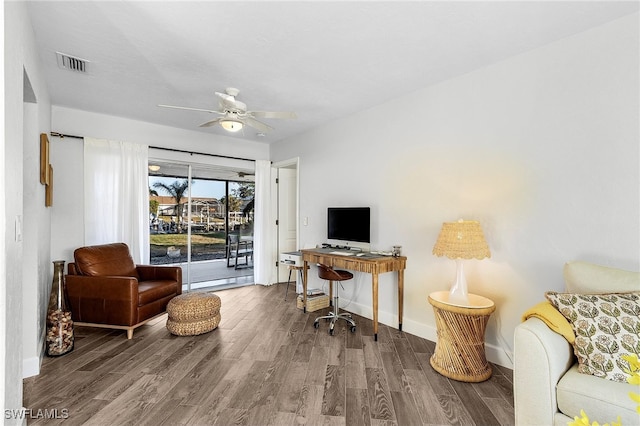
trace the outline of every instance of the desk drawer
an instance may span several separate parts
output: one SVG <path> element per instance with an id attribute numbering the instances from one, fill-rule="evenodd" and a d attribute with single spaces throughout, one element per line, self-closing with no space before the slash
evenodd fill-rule
<path id="1" fill-rule="evenodd" d="M 290 265 L 300 267 L 303 265 L 302 256 L 301 252 L 286 252 L 280 254 L 280 263 L 286 265 Z"/>

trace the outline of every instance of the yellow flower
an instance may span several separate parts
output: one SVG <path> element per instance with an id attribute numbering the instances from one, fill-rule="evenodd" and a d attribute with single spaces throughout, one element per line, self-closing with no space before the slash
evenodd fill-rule
<path id="1" fill-rule="evenodd" d="M 630 367 L 627 372 L 631 376 L 627 379 L 628 383 L 636 385 L 640 385 L 640 361 L 635 353 L 630 355 L 623 355 L 622 358 L 628 362 Z M 630 392 L 629 395 L 632 400 L 640 404 L 640 399 L 640 394 Z M 636 407 L 636 412 L 640 413 L 640 405 Z"/>
<path id="2" fill-rule="evenodd" d="M 640 369 L 640 361 L 637 356 L 636 354 L 632 354 L 628 355 L 623 355 L 622 358 L 629 362 L 631 369 L 631 371 L 635 371 L 639 369 Z"/>
<path id="3" fill-rule="evenodd" d="M 617 417 L 617 421 L 612 422 L 601 425 L 595 421 L 591 423 L 588 417 L 585 412 L 582 410 L 580 411 L 581 417 L 575 416 L 573 422 L 569 422 L 567 426 L 622 426 L 620 416 Z"/>
<path id="4" fill-rule="evenodd" d="M 582 409 L 580 413 L 581 415 L 581 419 L 577 416 L 574 417 L 574 421 L 568 423 L 568 426 L 592 426 L 589 419 L 586 414 Z M 597 422 L 593 422 L 593 426 L 598 426 Z"/>
<path id="5" fill-rule="evenodd" d="M 636 394 L 632 392 L 630 392 L 629 395 L 632 400 L 640 404 L 640 394 Z M 640 413 L 640 405 L 638 405 L 636 409 L 637 412 Z"/>

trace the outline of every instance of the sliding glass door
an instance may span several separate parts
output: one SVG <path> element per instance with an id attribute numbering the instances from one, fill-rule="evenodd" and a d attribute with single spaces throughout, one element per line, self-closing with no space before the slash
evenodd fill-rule
<path id="1" fill-rule="evenodd" d="M 186 164 L 167 161 L 149 161 L 150 214 L 150 248 L 152 264 L 179 264 L 183 270 L 184 291 L 192 289 L 249 284 L 253 283 L 253 256 L 244 256 L 236 266 L 237 258 L 230 258 L 230 235 L 236 235 L 244 241 L 251 242 L 253 233 L 253 198 L 254 192 L 253 171 L 198 164 Z"/>

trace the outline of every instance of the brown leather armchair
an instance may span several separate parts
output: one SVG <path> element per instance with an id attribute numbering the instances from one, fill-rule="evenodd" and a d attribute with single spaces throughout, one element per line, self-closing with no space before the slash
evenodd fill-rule
<path id="1" fill-rule="evenodd" d="M 74 251 L 74 263 L 69 263 L 66 278 L 66 290 L 72 313 L 72 319 L 76 325 L 120 329 L 127 330 L 128 339 L 132 338 L 134 329 L 165 312 L 168 302 L 182 292 L 182 271 L 180 267 L 141 265 L 136 266 L 125 243 L 114 243 L 103 245 L 82 247 Z"/>

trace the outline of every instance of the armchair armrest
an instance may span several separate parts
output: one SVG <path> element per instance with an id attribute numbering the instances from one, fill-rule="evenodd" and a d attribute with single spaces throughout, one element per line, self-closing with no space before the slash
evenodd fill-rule
<path id="1" fill-rule="evenodd" d="M 530 318 L 515 328 L 514 345 L 514 387 L 515 421 L 516 425 L 537 425 L 546 424 L 550 425 L 554 423 L 554 415 L 558 410 L 557 406 L 556 385 L 560 379 L 575 362 L 572 347 L 565 338 L 551 330 L 544 322 L 536 318 Z"/>
<path id="2" fill-rule="evenodd" d="M 71 308 L 74 321 L 92 323 L 102 323 L 122 325 L 132 325 L 137 322 L 138 288 L 138 279 L 130 277 L 106 276 L 100 277 L 68 275 L 64 278 L 67 295 Z"/>
<path id="3" fill-rule="evenodd" d="M 141 281 L 158 280 L 164 280 L 177 281 L 181 290 L 182 282 L 182 267 L 166 266 L 142 265 L 136 265 L 136 268 Z"/>
<path id="4" fill-rule="evenodd" d="M 68 297 L 79 296 L 97 298 L 111 300 L 125 300 L 129 301 L 138 299 L 138 279 L 131 277 L 125 277 L 109 276 L 101 277 L 68 275 L 64 278 Z"/>

